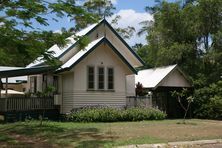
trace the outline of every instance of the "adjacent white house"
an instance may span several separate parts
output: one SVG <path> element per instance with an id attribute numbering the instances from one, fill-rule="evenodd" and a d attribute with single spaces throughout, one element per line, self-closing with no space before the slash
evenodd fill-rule
<path id="1" fill-rule="evenodd" d="M 90 43 L 83 49 L 78 49 L 78 41 L 75 41 L 72 36 L 68 38 L 69 42 L 65 47 L 61 49 L 56 45 L 52 46 L 49 50 L 54 52 L 54 56 L 58 58 L 62 63 L 62 64 L 59 68 L 52 72 L 41 72 L 38 70 L 45 66 L 44 62 L 40 57 L 26 67 L 26 69 L 30 69 L 38 71 L 40 74 L 30 75 L 28 81 L 30 92 L 34 93 L 43 91 L 46 87 L 52 85 L 56 87 L 57 95 L 55 96 L 57 105 L 60 105 L 60 112 L 64 114 L 69 112 L 74 108 L 91 105 L 106 105 L 118 107 L 124 107 L 126 104 L 126 97 L 129 96 L 135 95 L 135 82 L 133 77 L 127 82 L 127 78 L 138 72 L 134 69 L 143 66 L 143 62 L 135 52 L 130 47 L 111 26 L 104 18 L 98 23 L 90 26 L 75 35 L 88 37 Z"/>
<path id="2" fill-rule="evenodd" d="M 11 77 L 6 80 L 6 78 L 2 78 L 0 84 L 2 81 L 2 88 L 3 86 L 1 93 L 3 97 L 6 87 L 6 82 L 7 84 L 7 89 L 10 90 L 10 94 L 8 90 L 9 95 L 20 94 L 20 95 L 27 91 L 27 81 L 28 77 L 26 76 L 19 76 L 15 77 Z M 4 66 L 0 66 L 0 74 L 1 72 L 1 71 L 12 70 L 16 70 L 24 68 L 25 67 L 14 67 Z"/>

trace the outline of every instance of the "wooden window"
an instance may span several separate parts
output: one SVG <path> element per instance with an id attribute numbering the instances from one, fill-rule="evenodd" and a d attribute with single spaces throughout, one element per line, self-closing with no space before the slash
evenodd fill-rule
<path id="1" fill-rule="evenodd" d="M 89 66 L 88 69 L 88 89 L 94 89 L 94 81 L 95 83 L 94 78 L 94 67 L 93 66 Z"/>
<path id="2" fill-rule="evenodd" d="M 30 89 L 31 93 L 36 93 L 37 91 L 37 76 L 31 76 L 30 79 Z"/>
<path id="3" fill-rule="evenodd" d="M 98 89 L 103 90 L 104 88 L 104 81 L 105 83 L 104 79 L 104 75 L 105 77 L 104 72 L 104 67 L 99 67 L 98 70 Z"/>
<path id="4" fill-rule="evenodd" d="M 109 68 L 107 69 L 108 73 L 107 71 L 108 77 L 108 84 L 107 82 L 108 88 L 107 86 L 108 90 L 113 90 L 114 88 L 114 69 L 113 68 Z"/>
<path id="5" fill-rule="evenodd" d="M 53 85 L 55 89 L 55 93 L 58 94 L 58 87 L 59 89 L 58 85 L 59 87 L 58 80 L 58 76 L 53 76 Z"/>
<path id="6" fill-rule="evenodd" d="M 42 80 L 43 78 L 42 89 L 45 90 L 46 89 L 48 84 L 47 81 L 47 75 L 43 75 Z"/>

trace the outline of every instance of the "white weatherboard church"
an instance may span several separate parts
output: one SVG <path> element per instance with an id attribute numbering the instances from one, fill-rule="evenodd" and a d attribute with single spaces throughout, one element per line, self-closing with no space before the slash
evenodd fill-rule
<path id="1" fill-rule="evenodd" d="M 78 47 L 78 41 L 75 41 L 72 37 L 68 38 L 71 41 L 62 49 L 56 45 L 52 46 L 48 51 L 53 51 L 55 56 L 62 62 L 62 66 L 52 73 L 41 72 L 43 73 L 35 75 L 30 75 L 28 81 L 31 93 L 42 92 L 47 86 L 52 85 L 56 87 L 57 91 L 57 104 L 60 105 L 60 112 L 64 114 L 69 112 L 74 108 L 90 105 L 106 105 L 118 107 L 126 106 L 126 96 L 135 96 L 135 80 L 132 75 L 137 73 L 135 68 L 143 66 L 143 61 L 138 56 L 122 38 L 118 34 L 105 19 L 98 23 L 90 26 L 76 34 L 78 36 L 87 36 L 91 42 L 83 49 L 79 50 Z M 40 57 L 30 64 L 25 68 L 34 69 L 41 69 L 45 64 Z"/>

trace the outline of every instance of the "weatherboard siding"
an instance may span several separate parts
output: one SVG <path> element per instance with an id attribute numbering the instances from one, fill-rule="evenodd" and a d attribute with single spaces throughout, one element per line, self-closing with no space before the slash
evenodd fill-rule
<path id="1" fill-rule="evenodd" d="M 135 92 L 135 75 L 129 75 L 127 76 L 126 77 L 126 85 L 127 83 L 126 88 L 126 95 L 129 96 L 135 96 L 136 95 Z"/>
<path id="2" fill-rule="evenodd" d="M 130 70 L 114 52 L 108 45 L 101 44 L 85 58 L 70 71 L 74 72 L 70 74 L 63 74 L 63 106 L 62 104 L 63 111 L 61 112 L 65 113 L 69 112 L 73 108 L 78 108 L 84 106 L 93 105 L 105 105 L 117 107 L 122 107 L 126 105 L 126 75 L 133 74 Z M 105 67 L 105 73 L 107 73 L 107 68 L 111 66 L 114 70 L 114 91 L 107 91 L 107 78 L 105 75 L 105 90 L 103 91 L 98 90 L 90 91 L 87 90 L 87 66 L 94 66 L 96 71 L 100 66 Z M 98 77 L 95 74 L 95 88 L 97 88 L 97 81 Z M 74 82 L 71 84 L 69 83 Z"/>
<path id="3" fill-rule="evenodd" d="M 95 92 L 79 91 L 75 91 L 74 94 L 74 103 L 73 101 L 74 108 L 78 108 L 84 106 L 95 106 L 100 105 L 107 106 L 120 107 L 124 107 L 126 104 L 126 99 L 125 92 Z"/>
<path id="4" fill-rule="evenodd" d="M 190 81 L 189 83 L 188 80 L 187 81 L 181 72 L 180 72 L 176 69 L 173 71 L 168 75 L 166 77 L 158 86 L 174 87 L 191 87 Z"/>
<path id="5" fill-rule="evenodd" d="M 72 72 L 68 73 L 67 73 L 62 76 L 62 88 L 63 86 L 62 93 L 62 105 L 61 107 L 62 113 L 67 113 L 71 111 L 72 108 L 73 110 L 74 94 L 73 86 L 74 82 L 73 80 L 74 76 L 74 73 Z"/>

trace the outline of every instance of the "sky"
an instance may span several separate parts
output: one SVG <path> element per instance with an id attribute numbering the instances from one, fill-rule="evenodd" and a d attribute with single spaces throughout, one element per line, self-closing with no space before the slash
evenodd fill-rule
<path id="1" fill-rule="evenodd" d="M 145 7 L 148 6 L 152 6 L 156 5 L 155 0 L 111 0 L 114 5 L 117 8 L 114 12 L 114 16 L 111 16 L 114 18 L 115 15 L 119 15 L 122 17 L 121 18 L 118 23 L 118 27 L 124 28 L 128 26 L 131 26 L 135 28 L 135 29 L 137 33 L 139 29 L 140 31 L 141 25 L 140 26 L 139 23 L 146 20 L 153 20 L 153 16 L 145 11 Z M 59 18 L 59 22 L 56 22 L 49 18 L 48 19 L 49 26 L 42 26 L 36 23 L 34 23 L 35 26 L 44 30 L 51 30 L 55 32 L 57 32 L 63 27 L 67 28 L 67 29 L 74 26 L 74 22 L 69 20 L 69 19 L 65 17 L 60 19 Z M 138 36 L 136 32 L 130 39 L 126 39 L 126 42 L 131 46 L 136 45 L 134 44 L 139 43 L 146 44 L 146 42 L 145 38 L 146 34 L 142 35 L 143 36 Z M 179 0 L 166 0 L 169 2 L 174 2 Z M 109 21 L 113 18 L 107 18 L 108 22 Z"/>

